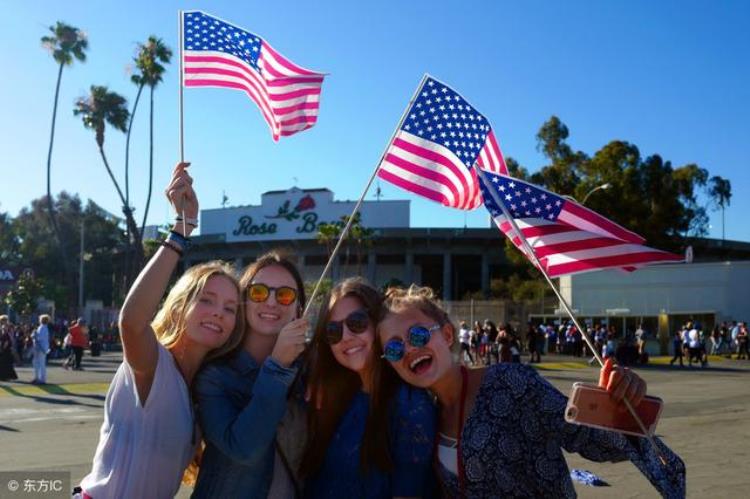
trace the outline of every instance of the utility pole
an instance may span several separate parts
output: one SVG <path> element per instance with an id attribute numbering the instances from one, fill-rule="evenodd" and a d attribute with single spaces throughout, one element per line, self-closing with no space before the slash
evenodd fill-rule
<path id="1" fill-rule="evenodd" d="M 80 241 L 80 251 L 79 274 L 79 281 L 78 300 L 79 314 L 82 315 L 83 313 L 84 285 L 84 248 L 85 228 L 85 224 L 83 216 L 81 220 Z"/>

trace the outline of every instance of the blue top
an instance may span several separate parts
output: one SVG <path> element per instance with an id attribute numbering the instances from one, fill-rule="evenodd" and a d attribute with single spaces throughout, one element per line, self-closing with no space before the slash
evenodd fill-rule
<path id="1" fill-rule="evenodd" d="M 597 462 L 630 460 L 646 477 L 663 497 L 676 498 L 685 497 L 685 466 L 681 459 L 658 439 L 654 438 L 667 462 L 666 466 L 661 465 L 651 443 L 646 438 L 628 437 L 621 434 L 568 423 L 563 419 L 567 398 L 528 365 L 506 363 L 493 365 L 485 374 L 472 411 L 465 423 L 462 434 L 461 447 L 466 477 L 464 494 L 472 498 L 503 497 L 524 497 L 567 498 L 577 497 L 562 450 L 578 453 L 585 458 Z M 448 497 L 459 497 L 457 477 L 439 464 L 438 472 Z"/>
<path id="2" fill-rule="evenodd" d="M 360 467 L 360 450 L 369 409 L 369 396 L 363 392 L 358 392 L 344 415 L 330 442 L 323 462 L 317 473 L 306 481 L 305 498 L 391 498 L 395 496 L 420 497 L 427 496 L 432 476 L 432 452 L 436 430 L 436 408 L 426 391 L 400 385 L 389 415 L 389 432 L 390 450 L 394 468 L 393 473 L 385 473 L 373 466 L 367 475 L 363 474 Z"/>
<path id="3" fill-rule="evenodd" d="M 228 359 L 209 363 L 197 376 L 195 384 L 195 394 L 198 405 L 198 414 L 206 446 L 192 498 L 214 498 L 221 497 L 266 499 L 273 475 L 274 457 L 274 443 L 278 425 L 284 416 L 287 406 L 287 392 L 297 372 L 295 367 L 285 368 L 269 357 L 261 366 L 244 349 Z"/>

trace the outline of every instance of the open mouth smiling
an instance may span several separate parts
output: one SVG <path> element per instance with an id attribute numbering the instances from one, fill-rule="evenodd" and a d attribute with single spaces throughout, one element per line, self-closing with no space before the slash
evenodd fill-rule
<path id="1" fill-rule="evenodd" d="M 416 356 L 408 363 L 408 367 L 411 372 L 417 375 L 421 375 L 431 367 L 433 360 L 432 355 L 425 353 Z"/>

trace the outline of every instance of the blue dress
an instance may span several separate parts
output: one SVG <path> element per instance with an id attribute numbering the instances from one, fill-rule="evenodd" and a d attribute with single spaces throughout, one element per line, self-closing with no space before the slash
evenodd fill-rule
<path id="1" fill-rule="evenodd" d="M 437 413 L 431 398 L 426 391 L 402 385 L 398 390 L 389 415 L 389 440 L 394 469 L 393 473 L 385 473 L 374 467 L 365 475 L 360 468 L 360 450 L 369 409 L 369 396 L 363 392 L 358 392 L 342 418 L 330 442 L 322 464 L 317 473 L 305 482 L 305 497 L 313 499 L 324 498 L 346 498 L 389 499 L 395 496 L 420 497 L 429 495 L 429 489 L 434 483 L 432 468 L 432 452 L 435 438 Z"/>
<path id="2" fill-rule="evenodd" d="M 655 437 L 656 442 L 668 464 L 662 467 L 651 444 L 646 438 L 628 437 L 621 434 L 568 423 L 563 419 L 567 398 L 529 366 L 505 363 L 495 365 L 487 370 L 476 398 L 474 407 L 463 428 L 461 446 L 466 477 L 463 494 L 468 498 L 519 497 L 569 498 L 576 496 L 562 449 L 577 453 L 585 458 L 597 462 L 630 460 L 665 498 L 685 497 L 685 466 L 681 459 Z M 457 476 L 438 464 L 438 474 L 447 497 L 461 497 Z"/>

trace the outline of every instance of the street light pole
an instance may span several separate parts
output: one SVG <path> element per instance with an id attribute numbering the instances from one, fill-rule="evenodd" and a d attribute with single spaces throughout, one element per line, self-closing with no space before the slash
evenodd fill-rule
<path id="1" fill-rule="evenodd" d="M 81 220 L 80 241 L 80 251 L 79 274 L 79 283 L 78 298 L 79 314 L 82 315 L 83 313 L 84 282 L 84 248 L 85 226 L 83 219 Z"/>
<path id="2" fill-rule="evenodd" d="M 597 191 L 598 190 L 605 190 L 611 187 L 611 183 L 605 183 L 594 188 L 585 195 L 581 203 L 584 206 L 586 202 L 590 195 Z"/>

